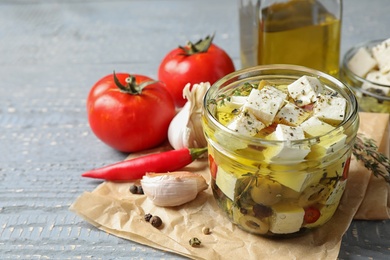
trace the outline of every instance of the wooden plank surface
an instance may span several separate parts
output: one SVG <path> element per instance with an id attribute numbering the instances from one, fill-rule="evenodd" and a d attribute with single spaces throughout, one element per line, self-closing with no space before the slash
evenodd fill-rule
<path id="1" fill-rule="evenodd" d="M 109 235 L 93 227 L 68 210 L 71 203 L 84 191 L 92 191 L 99 182 L 80 178 L 80 174 L 86 170 L 124 159 L 126 154 L 119 153 L 102 144 L 91 132 L 87 124 L 85 102 L 90 87 L 101 77 L 114 71 L 135 72 L 156 77 L 159 62 L 168 51 L 189 40 L 195 41 L 209 34 L 216 33 L 215 42 L 230 54 L 239 69 L 238 15 L 237 1 L 229 0 L 198 1 L 184 0 L 111 1 L 107 0 L 64 1 L 56 0 L 0 0 L 0 211 L 0 259 L 182 259 L 179 256 L 147 247 Z M 390 37 L 388 27 L 390 21 L 388 0 L 344 0 L 342 52 L 355 43 L 372 39 Z M 344 237 L 339 259 L 384 259 L 390 257 L 390 221 L 354 221 Z"/>

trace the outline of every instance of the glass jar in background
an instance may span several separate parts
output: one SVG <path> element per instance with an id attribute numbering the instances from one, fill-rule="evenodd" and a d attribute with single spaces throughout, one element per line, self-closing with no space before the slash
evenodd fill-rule
<path id="1" fill-rule="evenodd" d="M 340 52 L 340 43 L 342 8 L 342 0 L 239 0 L 240 46 L 241 64 L 243 68 L 259 65 L 276 64 L 291 64 L 304 66 L 322 71 L 333 76 L 337 76 L 339 72 Z"/>
<path id="2" fill-rule="evenodd" d="M 352 91 L 340 81 L 329 75 L 318 71 L 295 65 L 264 65 L 236 71 L 217 81 L 205 94 L 202 123 L 206 138 L 208 142 L 209 165 L 211 176 L 211 185 L 213 193 L 219 207 L 228 217 L 232 222 L 245 231 L 259 235 L 284 237 L 299 234 L 322 225 L 331 219 L 337 208 L 345 187 L 352 148 L 357 133 L 359 122 L 357 101 Z M 286 86 L 304 75 L 316 77 L 330 91 L 340 94 L 347 102 L 344 120 L 333 129 L 324 134 L 294 141 L 278 141 L 267 138 L 268 130 L 253 137 L 241 134 L 225 126 L 229 116 L 223 109 L 224 105 L 222 97 L 230 97 L 248 83 L 258 85 L 260 81 L 265 80 L 273 86 Z M 270 158 L 270 151 L 283 149 L 283 147 L 300 147 L 310 147 L 311 152 L 303 159 L 299 159 L 294 155 L 298 150 L 287 152 L 280 158 L 274 159 Z M 303 220 L 304 215 L 316 214 L 320 218 L 313 220 Z M 327 153 L 320 152 L 327 144 L 331 144 L 331 148 Z M 233 109 L 230 113 L 235 113 Z"/>
<path id="3" fill-rule="evenodd" d="M 358 44 L 350 48 L 345 54 L 342 60 L 342 67 L 340 73 L 340 78 L 348 85 L 353 89 L 357 98 L 359 105 L 359 109 L 364 112 L 381 113 L 390 113 L 390 85 L 378 80 L 373 81 L 374 77 L 369 78 L 360 76 L 354 73 L 349 67 L 350 60 L 358 53 L 361 48 L 366 49 L 370 54 L 373 47 L 377 46 L 386 40 L 384 39 L 378 39 L 380 40 L 375 40 Z M 374 75 L 376 75 L 374 71 Z M 380 76 L 379 80 L 381 80 Z"/>

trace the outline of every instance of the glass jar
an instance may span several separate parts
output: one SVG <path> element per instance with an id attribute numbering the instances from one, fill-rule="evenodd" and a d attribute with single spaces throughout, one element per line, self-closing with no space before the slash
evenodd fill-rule
<path id="1" fill-rule="evenodd" d="M 243 68 L 259 65 L 276 64 L 292 64 L 304 66 L 319 70 L 334 76 L 338 76 L 340 57 L 340 42 L 342 7 L 342 0 L 239 0 L 240 55 Z"/>
<path id="2" fill-rule="evenodd" d="M 362 43 L 360 43 L 353 47 L 348 50 L 344 56 L 342 63 L 342 69 L 340 75 L 341 79 L 349 86 L 353 89 L 356 95 L 358 102 L 360 111 L 366 112 L 381 113 L 390 113 L 390 85 L 386 85 L 376 82 L 369 80 L 368 78 L 359 76 L 350 70 L 349 66 L 349 62 L 354 55 L 362 48 L 366 49 L 370 54 L 372 48 L 376 46 L 385 41 L 385 39 L 380 39 Z"/>
<path id="3" fill-rule="evenodd" d="M 345 187 L 346 183 L 352 146 L 356 136 L 359 124 L 356 99 L 351 90 L 336 78 L 315 70 L 295 65 L 267 65 L 240 70 L 226 76 L 215 83 L 208 91 L 205 96 L 202 122 L 205 135 L 208 142 L 209 160 L 212 191 L 219 207 L 233 223 L 237 224 L 240 228 L 251 233 L 268 236 L 286 236 L 298 234 L 324 224 L 332 217 L 337 208 Z M 304 75 L 313 76 L 318 78 L 327 89 L 335 91 L 345 98 L 347 102 L 344 120 L 332 130 L 320 136 L 291 141 L 281 141 L 271 140 L 266 137 L 249 137 L 230 129 L 223 124 L 218 110 L 218 100 L 222 97 L 231 96 L 235 90 L 246 83 L 257 84 L 263 79 L 275 86 L 287 85 Z M 269 159 L 267 152 L 273 149 L 283 149 L 287 147 L 309 147 L 312 151 L 303 159 L 294 159 L 294 152 L 286 153 L 277 160 Z M 331 149 L 324 153 L 320 151 L 327 144 Z M 315 221 L 309 219 L 311 215 L 318 215 Z M 343 140 L 342 144 L 334 140 Z"/>

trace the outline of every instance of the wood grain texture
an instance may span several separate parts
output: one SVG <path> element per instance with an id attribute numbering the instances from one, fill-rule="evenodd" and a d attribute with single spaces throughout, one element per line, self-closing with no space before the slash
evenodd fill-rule
<path id="1" fill-rule="evenodd" d="M 93 227 L 68 210 L 71 203 L 84 191 L 92 191 L 100 182 L 81 178 L 79 174 L 89 169 L 124 159 L 127 155 L 115 151 L 101 143 L 91 132 L 86 120 L 85 101 L 90 87 L 101 77 L 114 71 L 136 72 L 156 78 L 158 64 L 168 51 L 189 40 L 195 41 L 209 34 L 216 33 L 215 42 L 231 55 L 238 69 L 239 65 L 238 17 L 237 2 L 232 0 L 195 1 L 187 0 L 110 1 L 106 0 L 69 1 L 51 0 L 0 0 L 0 255 L 1 259 L 183 259 L 178 256 L 141 245 L 106 234 Z M 388 28 L 390 21 L 387 11 L 388 0 L 365 1 L 361 0 L 345 0 L 344 12 L 342 50 L 355 43 L 371 39 L 389 37 Z M 390 221 L 354 221 L 344 237 L 339 259 L 383 259 L 390 257 Z"/>

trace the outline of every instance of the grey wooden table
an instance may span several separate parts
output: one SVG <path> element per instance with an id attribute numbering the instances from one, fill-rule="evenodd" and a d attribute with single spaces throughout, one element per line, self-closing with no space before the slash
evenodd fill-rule
<path id="1" fill-rule="evenodd" d="M 86 170 L 124 159 L 126 155 L 115 151 L 101 143 L 91 132 L 87 123 L 85 103 L 89 89 L 99 78 L 115 70 L 141 73 L 156 78 L 158 65 L 165 54 L 173 48 L 190 40 L 194 41 L 216 31 L 215 42 L 230 54 L 239 69 L 238 14 L 236 0 L 183 0 L 114 1 L 106 0 L 30 0 L 0 0 L 0 259 L 182 259 L 176 255 L 154 249 L 109 235 L 95 228 L 68 210 L 71 203 L 84 191 L 92 191 L 99 182 L 80 178 L 80 174 Z M 342 52 L 355 43 L 372 39 L 390 37 L 390 4 L 388 0 L 345 0 L 342 39 Z M 339 259 L 384 259 L 390 257 L 390 221 L 354 221 L 343 239 Z"/>

